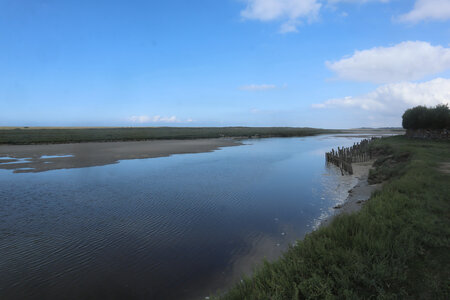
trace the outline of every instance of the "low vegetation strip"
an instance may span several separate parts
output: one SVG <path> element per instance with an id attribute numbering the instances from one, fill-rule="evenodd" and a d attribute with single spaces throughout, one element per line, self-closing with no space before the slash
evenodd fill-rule
<path id="1" fill-rule="evenodd" d="M 409 139 L 403 136 L 380 139 L 374 142 L 381 156 L 376 165 L 376 170 L 370 174 L 373 181 L 387 180 L 382 190 L 374 194 L 360 212 L 336 217 L 329 226 L 320 228 L 289 249 L 282 258 L 272 263 L 266 262 L 256 270 L 252 278 L 247 278 L 218 299 L 421 299 L 450 299 L 450 293 L 450 221 L 450 175 L 440 172 L 438 166 L 450 160 L 450 143 Z"/>
<path id="2" fill-rule="evenodd" d="M 308 136 L 326 133 L 336 133 L 339 131 L 310 128 L 278 127 L 148 127 L 146 128 L 44 128 L 35 129 L 31 128 L 0 129 L 0 144 L 27 144 L 60 143 L 97 142 L 116 141 L 132 141 L 145 140 L 168 139 L 190 139 L 209 138 L 232 137 L 289 137 Z"/>

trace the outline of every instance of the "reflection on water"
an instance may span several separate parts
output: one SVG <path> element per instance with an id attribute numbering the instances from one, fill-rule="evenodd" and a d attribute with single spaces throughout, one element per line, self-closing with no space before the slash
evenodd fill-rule
<path id="1" fill-rule="evenodd" d="M 239 280 L 243 273 L 249 274 L 256 264 L 264 258 L 275 259 L 290 245 L 310 231 L 332 212 L 332 207 L 343 201 L 356 180 L 353 176 L 342 177 L 334 167 L 326 167 L 323 153 L 333 147 L 350 145 L 362 138 L 321 136 L 305 138 L 277 138 L 245 141 L 245 145 L 208 153 L 175 155 L 171 157 L 123 161 L 115 165 L 34 173 L 15 174 L 8 170 L 0 170 L 0 267 L 0 299 L 175 299 L 204 297 Z"/>
<path id="2" fill-rule="evenodd" d="M 35 162 L 43 164 L 52 164 L 60 159 L 69 158 L 74 157 L 74 155 L 45 155 L 39 156 L 34 157 L 15 158 L 6 156 L 2 157 L 0 155 L 0 166 L 7 166 L 6 169 L 14 170 L 14 173 L 19 173 L 32 171 L 36 171 L 36 168 L 29 164 Z"/>
<path id="3" fill-rule="evenodd" d="M 0 157 L 0 165 L 18 164 L 28 163 L 33 159 L 31 158 L 20 158 L 4 157 Z"/>
<path id="4" fill-rule="evenodd" d="M 61 158 L 74 157 L 74 155 L 43 155 L 39 158 L 44 159 L 57 158 Z"/>

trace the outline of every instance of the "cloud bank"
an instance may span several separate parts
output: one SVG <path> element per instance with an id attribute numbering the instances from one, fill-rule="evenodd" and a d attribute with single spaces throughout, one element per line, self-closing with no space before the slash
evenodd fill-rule
<path id="1" fill-rule="evenodd" d="M 450 79 L 444 78 L 437 78 L 433 80 L 421 83 L 406 82 L 383 85 L 379 87 L 374 91 L 367 94 L 355 97 L 348 97 L 336 99 L 331 99 L 319 104 L 313 104 L 313 108 L 357 108 L 368 111 L 397 114 L 402 114 L 408 108 L 419 105 L 433 106 L 439 104 L 450 104 Z"/>
<path id="2" fill-rule="evenodd" d="M 306 19 L 310 21 L 314 20 L 318 15 L 321 5 L 317 0 L 244 0 L 247 4 L 245 9 L 241 11 L 241 16 L 245 19 L 264 21 L 270 21 L 279 20 L 283 21 L 280 29 L 280 33 L 297 32 L 297 26 L 301 23 L 301 19 Z"/>
<path id="3" fill-rule="evenodd" d="M 450 0 L 417 0 L 415 3 L 414 8 L 409 12 L 405 14 L 398 17 L 398 20 L 401 22 L 415 23 L 426 20 L 433 20 L 444 21 L 450 19 Z"/>
<path id="4" fill-rule="evenodd" d="M 422 79 L 426 76 L 436 74 L 450 69 L 450 48 L 445 48 L 441 46 L 434 46 L 426 42 L 418 41 L 407 41 L 390 47 L 378 47 L 367 50 L 355 51 L 353 55 L 335 62 L 326 62 L 326 66 L 337 74 L 338 79 L 364 82 L 383 83 L 390 83 L 411 80 L 417 80 Z"/>

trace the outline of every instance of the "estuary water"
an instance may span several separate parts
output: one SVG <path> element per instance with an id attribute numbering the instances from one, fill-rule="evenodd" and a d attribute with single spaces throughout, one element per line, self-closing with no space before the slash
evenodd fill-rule
<path id="1" fill-rule="evenodd" d="M 15 173 L 11 170 L 0 170 L 0 299 L 201 299 L 221 291 L 238 281 L 264 259 L 274 260 L 293 243 L 315 228 L 322 220 L 334 212 L 332 207 L 344 201 L 348 190 L 358 181 L 354 176 L 342 176 L 336 168 L 325 164 L 324 153 L 334 147 L 351 145 L 362 137 L 324 136 L 302 138 L 277 138 L 244 140 L 242 146 L 228 147 L 209 153 L 185 154 L 159 158 L 127 160 L 111 165 L 50 171 L 39 173 Z"/>

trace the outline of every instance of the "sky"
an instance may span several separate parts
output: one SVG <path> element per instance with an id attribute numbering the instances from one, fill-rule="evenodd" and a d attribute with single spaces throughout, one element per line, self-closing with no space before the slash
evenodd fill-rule
<path id="1" fill-rule="evenodd" d="M 333 128 L 380 127 L 401 126 L 401 117 L 405 109 L 418 105 L 433 105 L 450 103 L 450 0 L 166 0 L 162 1 L 88 0 L 0 0 L 0 126 L 283 126 Z"/>

